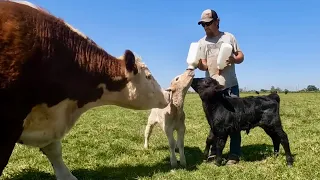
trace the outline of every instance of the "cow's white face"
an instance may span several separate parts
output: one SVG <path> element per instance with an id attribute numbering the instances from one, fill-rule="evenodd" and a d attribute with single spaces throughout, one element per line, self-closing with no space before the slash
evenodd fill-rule
<path id="1" fill-rule="evenodd" d="M 142 63 L 140 57 L 134 56 L 135 59 L 133 61 L 135 67 L 134 67 L 136 71 L 130 71 L 131 67 L 130 62 L 126 62 L 127 63 L 126 76 L 128 82 L 125 88 L 118 92 L 105 92 L 103 99 L 107 99 L 112 104 L 123 107 L 133 109 L 142 110 L 146 110 L 154 108 L 165 108 L 169 103 L 170 99 L 170 95 L 169 90 L 165 90 L 159 85 L 157 81 L 152 75 L 150 71 L 146 65 Z M 127 60 L 124 56 L 118 58 L 126 61 L 130 61 L 128 57 Z"/>
<path id="2" fill-rule="evenodd" d="M 138 62 L 137 63 L 138 73 L 135 75 L 131 75 L 130 80 L 127 86 L 127 88 L 129 92 L 129 98 L 130 102 L 143 109 L 156 108 L 163 108 L 167 106 L 169 102 L 170 98 L 169 95 L 171 94 L 161 88 L 157 81 L 153 76 L 148 68 L 145 64 Z"/>

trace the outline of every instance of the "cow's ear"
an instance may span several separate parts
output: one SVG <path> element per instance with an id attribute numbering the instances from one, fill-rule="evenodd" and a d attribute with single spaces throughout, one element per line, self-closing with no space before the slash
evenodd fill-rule
<path id="1" fill-rule="evenodd" d="M 136 75 L 137 71 L 137 70 L 135 62 L 135 57 L 132 51 L 128 50 L 126 50 L 124 54 L 124 57 L 126 68 L 128 72 L 134 72 Z"/>

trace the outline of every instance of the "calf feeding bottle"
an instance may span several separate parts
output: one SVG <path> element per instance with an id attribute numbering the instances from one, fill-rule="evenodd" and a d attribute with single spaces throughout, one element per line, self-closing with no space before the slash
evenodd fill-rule
<path id="1" fill-rule="evenodd" d="M 228 43 L 222 43 L 221 45 L 217 59 L 217 65 L 218 69 L 220 69 L 221 70 L 225 68 L 227 64 L 226 60 L 231 56 L 232 50 L 233 49 L 231 45 Z"/>
<path id="2" fill-rule="evenodd" d="M 199 59 L 197 55 L 198 53 L 199 43 L 197 42 L 192 42 L 190 45 L 189 51 L 188 53 L 187 60 L 188 68 L 186 69 L 196 69 L 197 65 L 198 67 Z"/>

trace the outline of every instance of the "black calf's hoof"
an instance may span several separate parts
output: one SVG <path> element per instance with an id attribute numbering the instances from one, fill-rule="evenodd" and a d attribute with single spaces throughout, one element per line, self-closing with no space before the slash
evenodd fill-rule
<path id="1" fill-rule="evenodd" d="M 206 160 L 209 158 L 208 155 L 203 155 L 203 159 Z"/>
<path id="2" fill-rule="evenodd" d="M 210 155 L 207 159 L 208 162 L 213 161 L 215 159 L 215 155 Z"/>
<path id="3" fill-rule="evenodd" d="M 222 160 L 217 160 L 219 161 L 215 160 L 214 163 L 216 166 L 221 166 L 222 164 Z"/>
<path id="4" fill-rule="evenodd" d="M 214 163 L 215 165 L 219 167 L 223 164 L 215 162 Z"/>
<path id="5" fill-rule="evenodd" d="M 293 167 L 293 162 L 287 162 L 287 166 L 290 168 Z"/>

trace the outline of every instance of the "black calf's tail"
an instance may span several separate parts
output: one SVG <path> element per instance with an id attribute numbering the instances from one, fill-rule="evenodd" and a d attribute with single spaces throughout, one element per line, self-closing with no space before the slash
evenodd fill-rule
<path id="1" fill-rule="evenodd" d="M 269 97 L 275 100 L 279 103 L 280 103 L 280 98 L 278 94 L 276 93 L 272 93 L 268 95 Z"/>

